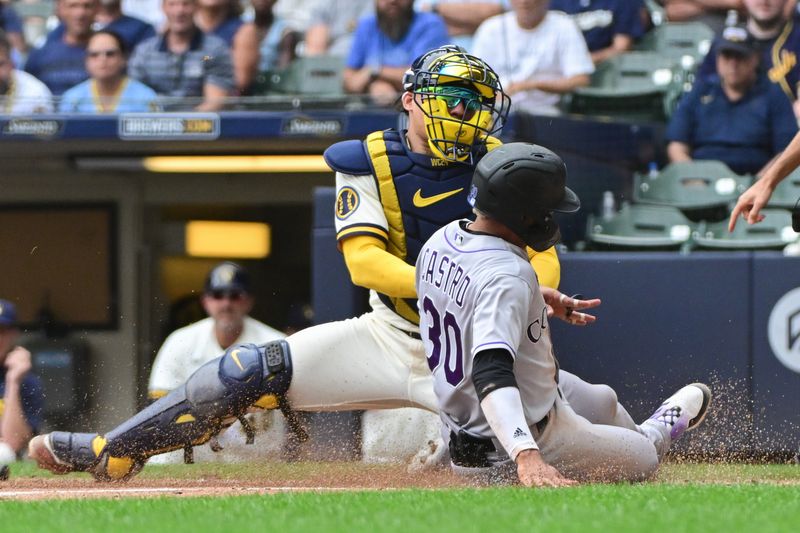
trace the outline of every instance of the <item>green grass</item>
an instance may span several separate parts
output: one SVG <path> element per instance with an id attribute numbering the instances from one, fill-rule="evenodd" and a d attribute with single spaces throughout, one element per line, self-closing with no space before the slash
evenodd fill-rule
<path id="1" fill-rule="evenodd" d="M 800 466 L 790 465 L 667 464 L 656 482 L 632 485 L 589 485 L 566 489 L 532 489 L 516 488 L 396 490 L 349 492 L 295 493 L 225 497 L 57 500 L 24 502 L 0 500 L 0 531 L 140 532 L 260 531 L 264 532 L 323 531 L 475 532 L 534 531 L 601 531 L 615 533 L 626 531 L 668 532 L 701 531 L 732 533 L 752 530 L 760 532 L 800 530 Z M 139 479 L 202 478 L 258 480 L 265 470 L 248 465 L 212 465 L 147 467 Z M 270 479 L 299 480 L 310 474 L 342 475 L 364 466 L 338 463 L 269 464 Z M 15 464 L 13 472 L 16 478 L 40 476 L 31 464 Z"/>
<path id="2" fill-rule="evenodd" d="M 415 490 L 345 493 L 305 493 L 215 498 L 172 498 L 105 500 L 71 500 L 0 503 L 0 521 L 3 531 L 126 531 L 238 531 L 397 531 L 476 532 L 499 531 L 714 531 L 796 531 L 800 515 L 800 491 L 797 486 L 740 485 L 727 486 L 713 485 L 697 486 L 638 485 L 634 486 L 588 486 L 558 490 L 526 490 L 521 488 L 440 490 Z"/>

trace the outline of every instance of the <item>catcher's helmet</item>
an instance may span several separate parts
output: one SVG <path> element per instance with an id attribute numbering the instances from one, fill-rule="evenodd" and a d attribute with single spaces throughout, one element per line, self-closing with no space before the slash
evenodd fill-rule
<path id="1" fill-rule="evenodd" d="M 447 45 L 432 50 L 416 59 L 403 78 L 403 90 L 422 96 L 415 99 L 416 105 L 423 111 L 429 145 L 434 155 L 452 161 L 471 162 L 473 147 L 501 129 L 509 113 L 510 99 L 503 92 L 498 76 L 485 61 L 466 52 L 463 48 L 453 45 Z M 450 113 L 462 105 L 461 115 Z"/>
<path id="2" fill-rule="evenodd" d="M 553 211 L 571 213 L 580 209 L 580 202 L 576 194 L 565 186 L 566 176 L 566 166 L 558 155 L 544 147 L 528 143 L 517 142 L 502 145 L 485 155 L 476 167 L 469 196 L 469 203 L 480 212 L 504 224 L 536 251 L 543 251 L 552 246 L 561 238 L 557 223 L 552 217 Z"/>

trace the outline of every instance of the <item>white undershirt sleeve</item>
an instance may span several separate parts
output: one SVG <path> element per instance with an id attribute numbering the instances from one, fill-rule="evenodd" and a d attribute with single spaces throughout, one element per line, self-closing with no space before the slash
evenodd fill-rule
<path id="1" fill-rule="evenodd" d="M 538 446 L 532 436 L 524 415 L 519 389 L 515 387 L 505 387 L 491 392 L 481 401 L 480 405 L 492 430 L 512 460 L 516 460 L 517 455 L 522 451 L 530 449 L 538 450 Z"/>

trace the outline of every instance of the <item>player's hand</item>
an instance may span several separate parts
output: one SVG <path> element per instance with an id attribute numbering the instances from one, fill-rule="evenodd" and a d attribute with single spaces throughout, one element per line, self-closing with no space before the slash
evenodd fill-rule
<path id="1" fill-rule="evenodd" d="M 596 307 L 601 304 L 601 299 L 585 299 L 574 297 L 570 297 L 555 289 L 545 287 L 541 287 L 541 291 L 547 307 L 548 318 L 556 317 L 570 324 L 582 326 L 596 322 L 596 317 L 579 311 Z"/>
<path id="2" fill-rule="evenodd" d="M 728 227 L 729 232 L 733 231 L 736 225 L 739 215 L 750 224 L 754 224 L 762 221 L 765 217 L 760 212 L 763 207 L 767 204 L 773 192 L 774 187 L 770 186 L 767 180 L 762 178 L 757 181 L 740 196 L 731 214 Z"/>
<path id="3" fill-rule="evenodd" d="M 518 476 L 523 485 L 529 487 L 560 487 L 576 485 L 577 481 L 566 478 L 555 468 L 544 461 L 538 450 L 525 450 L 520 452 L 516 459 Z"/>
<path id="4" fill-rule="evenodd" d="M 27 349 L 20 347 L 15 347 L 7 356 L 5 362 L 5 366 L 7 370 L 6 375 L 6 380 L 13 382 L 20 383 L 23 378 L 31 369 L 31 354 Z"/>

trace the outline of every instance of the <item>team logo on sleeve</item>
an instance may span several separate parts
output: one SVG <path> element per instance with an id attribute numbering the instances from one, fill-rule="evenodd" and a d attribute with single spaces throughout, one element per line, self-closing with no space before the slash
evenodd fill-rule
<path id="1" fill-rule="evenodd" d="M 339 190 L 336 203 L 336 216 L 339 220 L 343 220 L 347 218 L 358 208 L 360 201 L 358 193 L 351 187 L 347 186 Z"/>

